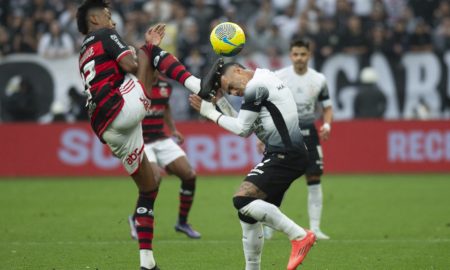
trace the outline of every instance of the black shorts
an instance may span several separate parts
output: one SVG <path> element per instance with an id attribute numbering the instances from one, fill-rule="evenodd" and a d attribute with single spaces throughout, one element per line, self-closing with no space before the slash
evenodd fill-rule
<path id="1" fill-rule="evenodd" d="M 261 162 L 252 169 L 244 180 L 252 183 L 268 195 L 265 201 L 266 201 L 279 207 L 283 198 L 284 194 L 294 180 L 302 176 L 305 172 L 308 162 L 308 155 L 305 148 L 305 153 L 269 153 L 265 155 Z"/>
<path id="2" fill-rule="evenodd" d="M 323 175 L 323 156 L 319 138 L 317 130 L 312 122 L 311 124 L 300 124 L 300 126 L 305 143 L 308 150 L 309 156 L 309 163 L 306 170 L 306 175 Z"/>

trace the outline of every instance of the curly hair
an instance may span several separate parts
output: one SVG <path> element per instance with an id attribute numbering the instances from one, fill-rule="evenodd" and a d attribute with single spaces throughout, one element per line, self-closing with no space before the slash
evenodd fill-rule
<path id="1" fill-rule="evenodd" d="M 107 0 L 84 0 L 80 6 L 78 8 L 76 16 L 77 17 L 77 21 L 78 31 L 83 34 L 86 35 L 88 32 L 88 24 L 87 17 L 90 10 L 95 9 L 100 9 L 109 8 L 109 1 Z"/>

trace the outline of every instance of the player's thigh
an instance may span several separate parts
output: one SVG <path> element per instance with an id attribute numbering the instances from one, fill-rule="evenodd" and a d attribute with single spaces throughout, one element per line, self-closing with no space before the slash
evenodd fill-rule
<path id="1" fill-rule="evenodd" d="M 172 139 L 168 138 L 166 138 L 153 143 L 155 144 L 154 149 L 158 163 L 162 168 L 165 168 L 171 163 L 180 157 L 186 156 L 185 152 L 183 151 L 179 145 L 175 143 Z"/>
<path id="2" fill-rule="evenodd" d="M 107 128 L 103 134 L 103 138 L 111 150 L 114 155 L 120 159 L 123 165 L 127 172 L 131 175 L 137 172 L 140 166 L 143 156 L 144 143 L 142 135 L 142 128 L 140 124 L 138 124 L 128 129 L 117 129 L 111 125 Z"/>
<path id="3" fill-rule="evenodd" d="M 182 180 L 191 180 L 195 178 L 196 177 L 196 173 L 195 172 L 188 161 L 187 157 L 185 156 L 180 156 L 166 166 L 166 171 L 171 174 L 175 175 Z"/>
<path id="4" fill-rule="evenodd" d="M 250 182 L 266 195 L 265 200 L 272 203 L 279 205 L 286 191 L 294 181 L 302 175 L 306 166 L 307 158 L 306 154 L 298 155 L 275 154 L 271 155 L 268 155 L 263 158 L 262 162 L 257 165 L 250 172 L 245 179 L 244 182 Z"/>
<path id="5" fill-rule="evenodd" d="M 145 116 L 146 111 L 150 109 L 150 101 L 146 97 L 143 89 L 140 83 L 134 75 L 126 74 L 124 81 L 120 87 L 120 91 L 124 100 L 123 106 L 119 114 L 117 115 L 115 120 L 110 124 L 114 129 L 119 131 L 122 130 L 126 131 L 136 125 L 140 125 L 142 120 Z"/>
<path id="6" fill-rule="evenodd" d="M 142 161 L 137 171 L 131 175 L 137 186 L 139 191 L 141 192 L 145 192 L 152 191 L 158 188 L 159 184 L 160 183 L 156 181 L 156 177 L 155 173 L 159 171 L 152 168 L 152 164 L 149 162 L 144 153 Z"/>

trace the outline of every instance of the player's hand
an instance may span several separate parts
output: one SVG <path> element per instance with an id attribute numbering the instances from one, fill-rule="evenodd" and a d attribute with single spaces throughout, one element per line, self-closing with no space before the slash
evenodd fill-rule
<path id="1" fill-rule="evenodd" d="M 130 45 L 128 46 L 132 53 L 133 58 L 137 61 L 137 53 L 135 48 L 133 48 L 135 47 Z"/>
<path id="2" fill-rule="evenodd" d="M 179 133 L 176 129 L 172 134 L 172 135 L 174 138 L 177 144 L 181 145 L 181 143 L 182 145 L 184 141 L 184 137 L 180 132 Z"/>
<path id="3" fill-rule="evenodd" d="M 331 127 L 327 122 L 320 127 L 319 134 L 321 140 L 326 141 L 328 140 L 330 136 Z"/>
<path id="4" fill-rule="evenodd" d="M 164 37 L 165 33 L 165 24 L 159 23 L 154 26 L 150 27 L 145 34 L 145 40 L 147 44 L 158 45 L 156 46 L 160 45 L 161 42 Z"/>
<path id="5" fill-rule="evenodd" d="M 198 112 L 200 112 L 202 100 L 198 95 L 196 95 L 193 94 L 189 96 L 189 100 L 191 107 L 192 107 Z"/>
<path id="6" fill-rule="evenodd" d="M 217 123 L 218 123 L 218 119 L 222 116 L 222 114 L 216 110 L 215 105 L 212 103 L 201 99 L 200 96 L 196 95 L 190 95 L 189 98 L 190 103 L 192 107 L 196 110 L 200 112 L 200 114 L 209 119 Z"/>

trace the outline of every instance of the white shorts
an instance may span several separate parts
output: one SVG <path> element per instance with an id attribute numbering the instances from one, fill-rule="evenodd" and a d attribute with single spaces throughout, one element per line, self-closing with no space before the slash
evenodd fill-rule
<path id="1" fill-rule="evenodd" d="M 164 168 L 178 158 L 186 155 L 182 148 L 171 139 L 167 138 L 165 139 L 159 140 L 149 144 L 146 144 L 144 148 L 146 155 L 150 162 L 157 163 L 160 167 Z"/>
<path id="2" fill-rule="evenodd" d="M 141 122 L 145 116 L 146 112 L 150 107 L 150 101 L 145 95 L 143 87 L 134 75 L 127 74 L 120 88 L 124 100 L 124 104 L 120 112 L 107 128 L 103 134 L 103 139 L 110 148 L 114 155 L 120 159 L 126 170 L 131 175 L 136 172 L 140 165 L 143 157 L 142 152 L 144 145 Z"/>

